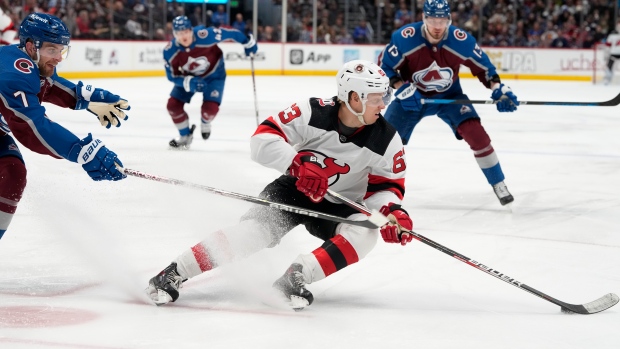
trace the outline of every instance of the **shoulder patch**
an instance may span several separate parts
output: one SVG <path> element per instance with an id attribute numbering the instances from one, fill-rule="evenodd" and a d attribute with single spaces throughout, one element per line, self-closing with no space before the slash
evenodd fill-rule
<path id="1" fill-rule="evenodd" d="M 172 46 L 172 41 L 169 41 L 165 47 L 164 50 L 167 50 L 171 48 Z"/>
<path id="2" fill-rule="evenodd" d="M 26 74 L 30 74 L 32 72 L 32 68 L 34 68 L 34 63 L 30 60 L 23 58 L 18 58 L 14 63 L 14 67 L 19 71 L 22 73 Z"/>
<path id="3" fill-rule="evenodd" d="M 460 41 L 465 41 L 463 40 L 467 39 L 467 34 L 466 32 L 462 30 L 457 28 L 458 29 L 455 29 L 453 33 L 456 39 Z"/>
<path id="4" fill-rule="evenodd" d="M 198 38 L 203 39 L 205 39 L 208 35 L 208 30 L 206 29 L 202 29 L 198 30 L 196 34 L 197 34 Z"/>
<path id="5" fill-rule="evenodd" d="M 411 27 L 405 27 L 401 32 L 401 36 L 404 38 L 413 37 L 415 34 L 415 28 Z"/>

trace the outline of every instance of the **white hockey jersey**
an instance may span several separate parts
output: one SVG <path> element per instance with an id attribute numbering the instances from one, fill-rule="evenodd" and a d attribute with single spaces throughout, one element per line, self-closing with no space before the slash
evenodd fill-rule
<path id="1" fill-rule="evenodd" d="M 4 45 L 8 45 L 12 44 L 15 39 L 16 35 L 16 31 L 13 23 L 10 17 L 0 8 L 0 46 Z"/>
<path id="2" fill-rule="evenodd" d="M 339 104 L 336 97 L 330 99 L 312 98 L 296 103 L 282 111 L 276 116 L 271 116 L 260 125 L 251 139 L 251 155 L 253 160 L 267 167 L 272 168 L 282 173 L 287 173 L 288 169 L 297 153 L 303 151 L 315 154 L 327 174 L 330 189 L 352 200 L 359 202 L 365 200 L 368 207 L 376 210 L 390 202 L 401 203 L 405 192 L 406 163 L 403 144 L 395 129 L 381 116 L 374 124 L 361 127 L 352 135 L 348 137 L 339 133 L 339 121 L 338 116 Z M 327 195 L 326 200 L 338 202 Z"/>
<path id="3" fill-rule="evenodd" d="M 620 34 L 616 33 L 611 33 L 608 37 L 606 41 L 608 46 L 610 46 L 610 51 L 608 52 L 612 55 L 620 55 Z"/>

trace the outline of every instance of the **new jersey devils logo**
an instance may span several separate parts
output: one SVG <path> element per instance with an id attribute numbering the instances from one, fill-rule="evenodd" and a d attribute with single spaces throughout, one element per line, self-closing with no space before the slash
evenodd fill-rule
<path id="1" fill-rule="evenodd" d="M 319 152 L 312 150 L 305 149 L 298 152 L 310 152 L 316 155 L 318 161 L 321 165 L 328 178 L 329 184 L 330 186 L 336 183 L 340 179 L 340 175 L 350 173 L 350 167 L 348 164 L 340 165 L 336 163 L 336 159 L 327 156 Z"/>
<path id="2" fill-rule="evenodd" d="M 442 92 L 447 90 L 452 86 L 454 73 L 452 69 L 448 67 L 444 68 L 438 66 L 436 62 L 433 62 L 428 68 L 415 72 L 412 76 L 413 83 L 420 89 L 426 92 L 433 91 Z"/>

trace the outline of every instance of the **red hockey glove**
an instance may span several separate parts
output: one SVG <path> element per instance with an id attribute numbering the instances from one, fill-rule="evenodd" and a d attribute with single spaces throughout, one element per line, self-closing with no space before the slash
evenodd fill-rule
<path id="1" fill-rule="evenodd" d="M 298 178 L 296 185 L 297 189 L 309 197 L 311 201 L 318 203 L 322 201 L 328 189 L 328 178 L 315 156 L 309 152 L 302 152 L 297 154 L 289 168 L 289 171 L 291 175 Z"/>
<path id="2" fill-rule="evenodd" d="M 391 221 L 380 228 L 381 235 L 384 241 L 388 243 L 399 243 L 403 246 L 412 241 L 413 235 L 408 233 L 413 230 L 413 223 L 407 212 L 398 204 L 390 203 L 384 206 L 379 211 Z"/>

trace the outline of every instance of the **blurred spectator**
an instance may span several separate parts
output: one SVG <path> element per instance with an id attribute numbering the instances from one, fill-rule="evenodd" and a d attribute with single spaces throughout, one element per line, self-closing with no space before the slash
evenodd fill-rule
<path id="1" fill-rule="evenodd" d="M 81 38 L 83 39 L 92 38 L 90 31 L 90 20 L 88 12 L 86 9 L 80 11 L 78 16 L 75 21 L 76 25 L 76 30 L 75 34 L 74 34 L 76 38 Z"/>
<path id="2" fill-rule="evenodd" d="M 358 44 L 362 44 L 369 43 L 370 41 L 370 35 L 369 28 L 368 28 L 366 20 L 363 19 L 359 21 L 359 25 L 355 27 L 355 28 L 352 35 L 353 41 Z"/>
<path id="3" fill-rule="evenodd" d="M 237 13 L 235 17 L 235 20 L 232 25 L 233 28 L 238 30 L 247 35 L 248 33 L 248 31 L 246 29 L 246 24 L 243 18 L 243 14 L 241 13 Z"/>
<path id="4" fill-rule="evenodd" d="M 404 25 L 412 22 L 412 12 L 408 9 L 408 5 L 406 1 L 404 0 L 400 0 L 399 3 L 399 9 L 395 12 L 394 21 L 394 28 L 398 28 Z"/>
<path id="5" fill-rule="evenodd" d="M 211 20 L 214 26 L 229 26 L 229 23 L 228 14 L 226 13 L 224 5 L 218 5 L 217 8 L 216 12 L 212 13 Z"/>

